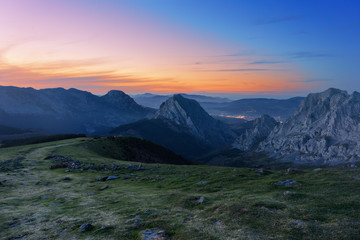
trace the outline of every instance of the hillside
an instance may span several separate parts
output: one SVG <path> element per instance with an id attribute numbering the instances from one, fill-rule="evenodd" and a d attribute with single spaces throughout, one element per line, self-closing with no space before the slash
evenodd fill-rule
<path id="1" fill-rule="evenodd" d="M 360 169 L 343 166 L 338 168 L 320 168 L 277 170 L 199 166 L 186 166 L 143 163 L 139 170 L 139 163 L 124 161 L 103 156 L 87 148 L 101 139 L 81 138 L 41 144 L 0 149 L 0 239 L 108 239 L 141 240 L 152 234 L 160 239 L 175 240 L 277 239 L 357 239 L 360 233 L 360 194 L 359 183 Z"/>
<path id="2" fill-rule="evenodd" d="M 125 161 L 148 163 L 175 164 L 178 165 L 191 164 L 191 162 L 163 147 L 146 140 L 130 137 L 108 137 L 94 140 L 88 143 L 87 147 L 94 152 L 102 156 Z"/>

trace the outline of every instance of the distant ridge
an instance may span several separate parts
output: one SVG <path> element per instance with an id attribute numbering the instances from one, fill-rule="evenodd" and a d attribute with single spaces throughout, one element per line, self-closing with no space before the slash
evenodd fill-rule
<path id="1" fill-rule="evenodd" d="M 20 128 L 35 128 L 44 130 L 53 133 L 84 133 L 88 134 L 105 133 L 110 129 L 118 125 L 136 121 L 152 115 L 154 110 L 140 106 L 130 97 L 121 91 L 110 91 L 105 95 L 100 97 L 87 92 L 72 88 L 67 90 L 62 88 L 57 88 L 36 90 L 32 88 L 28 88 L 8 87 L 0 86 L 0 124 Z"/>

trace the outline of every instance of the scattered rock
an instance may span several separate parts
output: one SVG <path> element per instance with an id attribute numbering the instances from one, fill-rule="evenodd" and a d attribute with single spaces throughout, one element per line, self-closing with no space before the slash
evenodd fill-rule
<path id="1" fill-rule="evenodd" d="M 34 185 L 39 185 L 41 183 L 38 181 L 34 183 L 36 184 Z"/>
<path id="2" fill-rule="evenodd" d="M 284 194 L 282 195 L 286 195 L 284 196 L 289 195 L 294 193 L 290 191 L 286 191 L 282 193 Z"/>
<path id="3" fill-rule="evenodd" d="M 107 177 L 106 181 L 118 179 L 120 177 L 116 176 L 111 176 Z"/>
<path id="4" fill-rule="evenodd" d="M 165 230 L 159 229 L 150 229 L 142 231 L 142 239 L 145 240 L 166 240 L 167 238 L 166 233 L 165 235 Z"/>
<path id="5" fill-rule="evenodd" d="M 317 168 L 312 171 L 316 172 L 322 171 L 322 168 Z"/>
<path id="6" fill-rule="evenodd" d="M 91 193 L 87 193 L 87 195 L 94 195 L 94 192 L 89 192 Z"/>
<path id="7" fill-rule="evenodd" d="M 299 184 L 299 183 L 293 180 L 289 179 L 286 179 L 288 180 L 280 181 L 275 182 L 276 185 L 280 185 L 286 187 L 293 186 Z"/>
<path id="8" fill-rule="evenodd" d="M 70 181 L 72 179 L 70 177 L 66 177 L 62 180 L 66 181 Z"/>
<path id="9" fill-rule="evenodd" d="M 209 182 L 205 181 L 201 181 L 196 184 L 198 185 L 205 185 Z"/>
<path id="10" fill-rule="evenodd" d="M 106 185 L 105 185 L 101 187 L 100 186 L 100 190 L 104 190 L 108 188 L 110 186 Z"/>
<path id="11" fill-rule="evenodd" d="M 108 177 L 109 176 L 103 176 L 105 177 L 100 177 L 96 178 L 96 180 L 101 181 L 106 181 Z"/>
<path id="12" fill-rule="evenodd" d="M 202 196 L 196 201 L 199 203 L 203 203 L 205 199 L 206 198 Z"/>
<path id="13" fill-rule="evenodd" d="M 93 225 L 91 223 L 87 223 L 82 225 L 79 227 L 79 230 L 82 232 L 91 231 L 93 229 Z"/>

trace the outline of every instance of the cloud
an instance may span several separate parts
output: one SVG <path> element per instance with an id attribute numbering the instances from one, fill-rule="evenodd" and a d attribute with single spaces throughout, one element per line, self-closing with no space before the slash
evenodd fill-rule
<path id="1" fill-rule="evenodd" d="M 282 63 L 286 63 L 289 61 L 268 61 L 265 60 L 261 61 L 256 61 L 249 64 L 277 64 Z"/>
<path id="2" fill-rule="evenodd" d="M 303 82 L 307 83 L 322 82 L 326 82 L 333 81 L 333 79 L 321 78 L 317 78 L 313 79 L 310 79 L 302 81 Z"/>
<path id="3" fill-rule="evenodd" d="M 284 22 L 296 21 L 304 18 L 304 16 L 302 15 L 293 15 L 291 16 L 287 16 L 274 18 L 260 19 L 259 19 L 252 24 L 255 25 L 257 26 L 260 25 L 274 24 Z"/>
<path id="4" fill-rule="evenodd" d="M 273 71 L 273 69 L 258 69 L 247 68 L 243 69 L 219 69 L 214 71 L 225 72 L 238 72 L 253 71 Z"/>
<path id="5" fill-rule="evenodd" d="M 314 52 L 306 51 L 300 51 L 296 52 L 293 52 L 288 54 L 289 57 L 296 59 L 306 59 L 323 58 L 331 57 L 334 55 L 323 53 Z"/>

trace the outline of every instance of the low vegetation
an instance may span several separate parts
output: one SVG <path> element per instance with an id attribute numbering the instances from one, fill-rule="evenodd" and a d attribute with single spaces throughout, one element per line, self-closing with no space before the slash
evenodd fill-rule
<path id="1" fill-rule="evenodd" d="M 142 239 L 145 235 L 154 232 L 161 233 L 167 239 L 337 239 L 360 239 L 360 170 L 356 165 L 316 169 L 294 169 L 276 170 L 257 168 L 237 168 L 196 165 L 177 165 L 131 162 L 123 145 L 132 141 L 121 139 L 115 145 L 107 139 L 77 138 L 45 143 L 0 149 L 0 239 Z M 107 151 L 116 151 L 116 157 Z M 61 167 L 50 168 L 57 164 Z M 285 181 L 289 186 L 281 185 Z"/>

